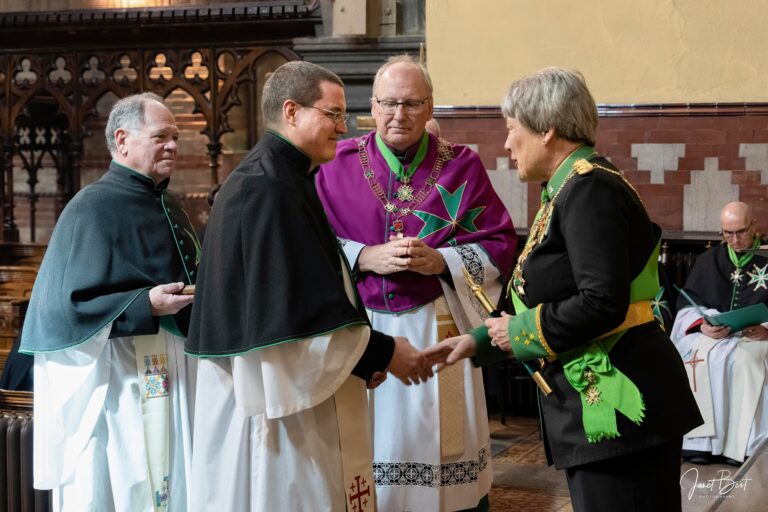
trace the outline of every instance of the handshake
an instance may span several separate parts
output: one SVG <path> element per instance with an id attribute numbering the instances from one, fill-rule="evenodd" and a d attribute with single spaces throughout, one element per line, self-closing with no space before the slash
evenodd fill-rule
<path id="1" fill-rule="evenodd" d="M 376 372 L 367 384 L 371 390 L 386 380 L 387 373 L 391 373 L 406 385 L 417 384 L 425 382 L 434 375 L 433 366 L 437 365 L 437 372 L 444 366 L 449 366 L 465 358 L 474 356 L 476 352 L 476 342 L 473 336 L 469 334 L 465 334 L 449 338 L 420 352 L 410 344 L 406 337 L 395 337 L 395 349 L 391 360 L 385 372 Z M 508 324 L 511 317 L 504 312 L 501 317 L 487 319 L 485 323 L 493 344 L 502 350 L 511 351 L 508 335 Z"/>
<path id="2" fill-rule="evenodd" d="M 407 338 L 400 336 L 394 336 L 395 345 L 393 354 L 388 366 L 384 372 L 375 372 L 372 377 L 367 383 L 367 388 L 372 389 L 377 387 L 386 380 L 388 373 L 391 373 L 406 385 L 417 384 L 425 382 L 430 378 L 434 376 L 432 365 L 423 354 L 412 345 Z"/>
<path id="3" fill-rule="evenodd" d="M 406 337 L 395 337 L 395 349 L 391 360 L 385 372 L 375 372 L 371 379 L 367 383 L 367 388 L 372 389 L 377 387 L 386 380 L 387 374 L 391 373 L 406 385 L 417 384 L 425 382 L 434 375 L 433 366 L 438 365 L 437 370 L 444 366 L 448 366 L 466 357 L 471 357 L 475 352 L 475 340 L 471 335 L 467 334 L 447 339 L 421 352 L 411 345 Z"/>

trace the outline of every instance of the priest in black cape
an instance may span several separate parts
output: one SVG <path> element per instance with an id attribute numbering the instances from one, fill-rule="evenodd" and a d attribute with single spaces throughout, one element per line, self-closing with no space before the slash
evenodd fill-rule
<path id="1" fill-rule="evenodd" d="M 186 462 L 191 458 L 190 405 L 187 395 L 193 385 L 195 361 L 184 356 L 182 336 L 186 333 L 192 296 L 178 294 L 185 284 L 194 284 L 199 247 L 194 231 L 179 202 L 167 189 L 177 158 L 178 129 L 174 117 L 159 96 L 148 93 L 126 97 L 115 104 L 106 125 L 106 141 L 113 159 L 108 171 L 98 181 L 83 188 L 66 206 L 56 225 L 37 278 L 26 317 L 19 351 L 34 355 L 34 396 L 35 418 L 34 441 L 34 487 L 53 490 L 54 510 L 158 510 L 183 511 L 187 510 Z"/>
<path id="2" fill-rule="evenodd" d="M 223 184 L 209 218 L 187 346 L 188 354 L 204 358 L 199 363 L 193 458 L 192 510 L 374 510 L 375 500 L 366 382 L 374 386 L 388 370 L 406 383 L 419 383 L 432 374 L 424 359 L 405 338 L 391 337 L 371 329 L 346 262 L 326 218 L 313 183 L 318 165 L 334 158 L 337 138 L 347 132 L 343 83 L 335 74 L 309 62 L 290 62 L 274 71 L 264 86 L 262 107 L 268 131 Z"/>
<path id="3" fill-rule="evenodd" d="M 682 456 L 693 463 L 708 464 L 722 459 L 733 465 L 738 465 L 754 452 L 768 436 L 768 381 L 765 374 L 768 361 L 768 322 L 747 327 L 735 333 L 728 327 L 711 325 L 703 319 L 701 311 L 690 304 L 681 293 L 677 304 L 679 309 L 671 336 L 685 364 L 691 387 L 706 423 L 685 435 Z M 698 256 L 682 290 L 709 315 L 728 312 L 756 304 L 768 304 L 768 258 L 755 251 L 762 243 L 751 208 L 744 202 L 731 202 L 722 209 L 720 218 L 724 242 Z"/>

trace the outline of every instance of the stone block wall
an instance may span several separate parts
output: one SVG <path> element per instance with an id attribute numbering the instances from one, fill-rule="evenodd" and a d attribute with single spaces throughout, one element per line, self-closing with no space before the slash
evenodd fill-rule
<path id="1" fill-rule="evenodd" d="M 637 189 L 653 220 L 669 232 L 719 232 L 719 210 L 728 201 L 741 200 L 752 205 L 761 232 L 768 232 L 768 114 L 763 105 L 717 106 L 659 106 L 621 107 L 601 106 L 597 150 L 625 172 L 626 177 Z M 538 207 L 538 185 L 521 183 L 510 169 L 511 162 L 503 146 L 506 136 L 505 125 L 498 108 L 446 108 L 436 108 L 435 116 L 440 122 L 444 137 L 452 141 L 471 145 L 478 151 L 496 187 L 509 209 L 517 226 L 528 227 Z"/>

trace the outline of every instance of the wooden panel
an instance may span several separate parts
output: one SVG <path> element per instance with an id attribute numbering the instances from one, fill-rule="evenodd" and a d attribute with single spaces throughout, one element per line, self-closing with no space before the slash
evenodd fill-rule
<path id="1" fill-rule="evenodd" d="M 33 393 L 30 391 L 12 391 L 0 389 L 0 411 L 6 412 L 11 411 L 33 413 Z"/>
<path id="2" fill-rule="evenodd" d="M 4 297 L 0 296 L 0 374 L 1 374 L 10 351 L 22 325 L 27 308 L 29 302 L 27 298 L 11 297 Z"/>
<path id="3" fill-rule="evenodd" d="M 20 266 L 39 267 L 45 252 L 47 246 L 38 244 L 9 243 L 0 243 L 0 265 L 11 265 Z"/>

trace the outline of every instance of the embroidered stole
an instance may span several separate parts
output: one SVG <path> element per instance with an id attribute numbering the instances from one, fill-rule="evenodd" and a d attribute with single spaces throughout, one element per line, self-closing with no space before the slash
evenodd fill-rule
<path id="1" fill-rule="evenodd" d="M 464 364 L 457 364 L 443 369 L 437 374 L 438 384 L 440 420 L 441 457 L 451 457 L 461 455 L 464 451 L 464 418 L 466 407 L 465 403 Z M 435 300 L 435 308 L 437 328 L 437 343 L 460 334 L 455 324 L 444 295 Z"/>
<path id="2" fill-rule="evenodd" d="M 373 454 L 371 426 L 366 387 L 364 382 L 356 376 L 350 375 L 342 386 L 335 392 L 334 397 L 337 418 L 347 510 L 357 512 L 372 512 L 376 510 L 375 487 L 373 473 Z M 351 302 L 355 303 L 355 291 L 344 261 L 342 261 L 344 288 Z"/>
<path id="3" fill-rule="evenodd" d="M 137 370 L 140 388 L 140 396 L 149 479 L 153 507 L 156 512 L 168 511 L 169 491 L 169 472 L 170 450 L 169 427 L 170 421 L 169 414 L 170 406 L 166 333 L 161 328 L 156 335 L 139 336 L 134 338 Z"/>
<path id="4" fill-rule="evenodd" d="M 712 395 L 710 383 L 708 362 L 710 351 L 717 341 L 702 334 L 694 344 L 689 353 L 683 360 L 691 389 L 705 423 L 688 432 L 685 437 L 709 437 L 715 435 L 715 430 Z"/>
<path id="5" fill-rule="evenodd" d="M 733 371 L 729 388 L 728 397 L 730 406 L 723 452 L 725 456 L 742 462 L 745 456 L 750 432 L 753 425 L 759 399 L 763 391 L 765 376 L 765 361 L 768 354 L 768 342 L 758 341 L 742 340 L 737 344 L 734 355 Z"/>

